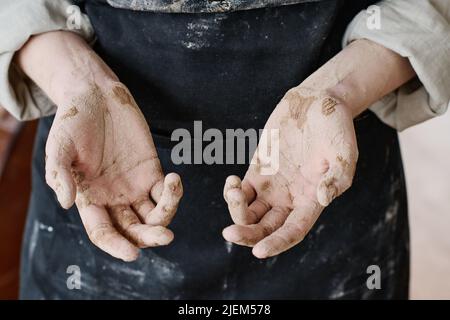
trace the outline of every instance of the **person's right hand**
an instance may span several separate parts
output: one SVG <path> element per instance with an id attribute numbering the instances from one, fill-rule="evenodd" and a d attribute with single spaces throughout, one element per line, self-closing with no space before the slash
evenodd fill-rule
<path id="1" fill-rule="evenodd" d="M 16 55 L 15 62 L 48 96 L 57 106 L 57 112 L 46 144 L 46 181 L 55 192 L 61 205 L 68 209 L 75 202 L 89 237 L 94 244 L 112 256 L 128 261 L 138 258 L 139 248 L 166 245 L 172 241 L 173 233 L 166 227 L 174 216 L 183 193 L 180 177 L 174 173 L 164 176 L 147 123 L 128 89 L 120 82 L 115 74 L 87 44 L 84 40 L 74 33 L 65 31 L 55 31 L 33 36 Z"/>
<path id="2" fill-rule="evenodd" d="M 174 173 L 169 174 L 164 178 L 155 147 L 146 121 L 126 87 L 118 82 L 112 82 L 102 88 L 92 82 L 85 92 L 72 98 L 70 104 L 59 106 L 49 135 L 46 147 L 46 181 L 56 193 L 60 204 L 65 208 L 69 208 L 75 201 L 84 225 L 91 241 L 100 248 L 115 257 L 128 261 L 136 259 L 141 248 L 166 245 L 172 241 L 174 235 L 166 227 L 174 216 L 183 192 L 180 177 Z"/>

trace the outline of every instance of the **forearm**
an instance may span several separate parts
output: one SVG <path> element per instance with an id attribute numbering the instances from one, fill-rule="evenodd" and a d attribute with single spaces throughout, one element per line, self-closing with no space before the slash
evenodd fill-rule
<path id="1" fill-rule="evenodd" d="M 15 58 L 16 62 L 23 72 L 31 78 L 49 97 L 55 104 L 60 105 L 70 103 L 68 100 L 73 95 L 88 89 L 89 85 L 95 83 L 100 85 L 106 81 L 117 81 L 117 78 L 111 70 L 81 37 L 71 32 L 63 31 L 56 31 L 34 36 L 29 40 L 17 54 Z"/>
<path id="2" fill-rule="evenodd" d="M 325 92 L 339 100 L 350 109 L 354 117 L 361 113 L 373 103 L 377 101 L 387 94 L 393 91 L 414 77 L 415 73 L 407 59 L 382 46 L 367 40 L 357 40 L 343 50 L 304 81 L 300 86 Z"/>

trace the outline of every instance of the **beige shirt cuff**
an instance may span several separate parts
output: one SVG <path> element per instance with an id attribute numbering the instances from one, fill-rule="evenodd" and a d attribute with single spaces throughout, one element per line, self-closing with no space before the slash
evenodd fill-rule
<path id="1" fill-rule="evenodd" d="M 374 104 L 370 108 L 382 121 L 400 131 L 434 117 L 443 114 L 448 108 L 450 104 L 450 0 L 385 0 L 357 15 L 348 27 L 343 40 L 344 46 L 354 40 L 363 38 L 373 41 L 386 47 L 404 57 L 408 58 L 419 79 L 414 80 L 403 86 L 395 92 L 388 95 Z M 375 16 L 378 7 L 380 11 L 379 29 L 376 26 Z"/>
<path id="2" fill-rule="evenodd" d="M 89 42 L 93 41 L 94 37 L 93 29 L 87 16 L 77 12 L 71 1 L 63 0 L 0 0 L 0 105 L 5 108 L 15 117 L 20 120 L 29 120 L 50 115 L 56 112 L 56 107 L 38 87 L 20 71 L 13 61 L 13 56 L 27 41 L 33 35 L 51 31 L 62 30 L 71 31 L 80 35 Z"/>

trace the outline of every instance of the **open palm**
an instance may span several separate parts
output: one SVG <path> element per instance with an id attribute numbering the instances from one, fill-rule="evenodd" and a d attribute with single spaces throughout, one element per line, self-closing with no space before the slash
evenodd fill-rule
<path id="1" fill-rule="evenodd" d="M 352 116 L 345 106 L 332 97 L 324 93 L 300 88 L 290 89 L 280 102 L 266 123 L 265 130 L 251 164 L 242 182 L 237 176 L 230 176 L 225 183 L 224 196 L 234 223 L 222 232 L 226 240 L 242 245 L 254 247 L 253 254 L 260 259 L 276 255 L 299 243 L 311 228 L 325 207 L 336 197 L 350 187 L 354 173 L 358 154 Z M 267 143 L 271 157 L 266 157 L 266 153 L 261 151 L 261 143 Z M 278 134 L 272 136 L 272 131 Z"/>
<path id="2" fill-rule="evenodd" d="M 69 208 L 75 201 L 84 225 L 91 241 L 107 253 L 127 261 L 136 259 L 140 248 L 169 244 L 174 236 L 166 227 L 174 216 L 183 192 L 179 176 L 173 173 L 164 177 L 154 144 L 146 121 L 126 87 L 120 83 L 115 82 L 108 86 L 101 88 L 94 84 L 83 94 L 76 96 L 67 106 L 59 107 L 46 144 L 46 181 L 56 193 L 59 201 L 64 208 Z"/>

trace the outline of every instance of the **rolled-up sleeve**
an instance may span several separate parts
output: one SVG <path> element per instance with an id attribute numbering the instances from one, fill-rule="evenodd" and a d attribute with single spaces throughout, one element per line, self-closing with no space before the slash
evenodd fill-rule
<path id="1" fill-rule="evenodd" d="M 21 120 L 29 120 L 53 114 L 57 109 L 47 97 L 30 79 L 26 77 L 14 63 L 13 59 L 15 52 L 19 50 L 31 36 L 50 31 L 65 30 L 78 33 L 89 42 L 93 41 L 94 35 L 92 27 L 87 16 L 81 13 L 78 7 L 74 6 L 72 1 L 62 0 L 0 0 L 0 105 L 8 110 L 12 115 Z"/>
<path id="2" fill-rule="evenodd" d="M 404 57 L 408 58 L 417 75 L 417 79 L 413 80 L 369 107 L 384 122 L 400 131 L 434 117 L 444 113 L 450 105 L 450 0 L 384 0 L 357 15 L 348 27 L 343 40 L 344 46 L 354 40 L 364 38 L 380 44 Z"/>

